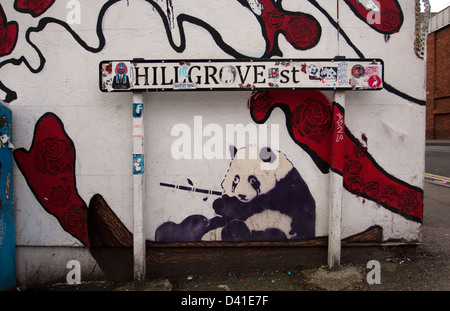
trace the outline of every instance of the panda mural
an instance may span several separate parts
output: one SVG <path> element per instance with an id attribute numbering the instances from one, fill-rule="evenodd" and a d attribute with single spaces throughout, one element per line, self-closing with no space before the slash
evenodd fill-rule
<path id="1" fill-rule="evenodd" d="M 238 150 L 233 147 L 234 155 L 226 175 L 221 185 L 223 190 L 222 196 L 214 201 L 212 207 L 217 215 L 210 219 L 201 215 L 191 215 L 178 224 L 171 222 L 165 222 L 156 229 L 155 238 L 157 242 L 229 241 L 235 242 L 295 240 L 307 240 L 315 237 L 315 201 L 301 175 L 284 154 L 266 147 L 259 149 L 254 146 L 248 146 Z"/>

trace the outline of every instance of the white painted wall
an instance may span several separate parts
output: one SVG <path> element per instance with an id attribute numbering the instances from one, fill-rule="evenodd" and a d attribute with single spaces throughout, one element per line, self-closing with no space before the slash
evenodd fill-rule
<path id="1" fill-rule="evenodd" d="M 204 28 L 188 23 L 183 24 L 186 37 L 186 48 L 180 54 L 170 46 L 161 18 L 152 5 L 143 0 L 121 1 L 109 7 L 102 22 L 106 45 L 96 54 L 84 49 L 64 27 L 54 23 L 48 24 L 42 31 L 31 34 L 30 38 L 45 58 L 45 66 L 39 59 L 38 52 L 25 40 L 25 32 L 48 16 L 65 23 L 69 11 L 64 0 L 57 2 L 42 15 L 35 18 L 14 10 L 12 1 L 1 4 L 8 21 L 17 21 L 19 25 L 19 38 L 13 53 L 0 58 L 0 79 L 8 88 L 17 92 L 17 99 L 7 104 L 13 111 L 14 147 L 30 148 L 36 121 L 46 112 L 53 112 L 60 117 L 76 148 L 76 175 L 79 194 L 88 203 L 93 194 L 100 193 L 118 217 L 132 233 L 133 229 L 133 199 L 131 167 L 132 138 L 131 127 L 131 93 L 101 93 L 98 86 L 98 63 L 106 59 L 131 59 L 137 57 L 148 59 L 231 59 Z M 172 92 L 146 93 L 144 97 L 146 125 L 146 175 L 145 216 L 146 238 L 153 241 L 155 229 L 165 221 L 181 222 L 185 217 L 198 213 L 210 217 L 215 216 L 211 206 L 215 197 L 211 196 L 204 202 L 204 195 L 161 188 L 159 182 L 186 184 L 188 177 L 197 187 L 218 190 L 229 166 L 229 160 L 174 160 L 169 149 L 176 138 L 171 136 L 171 128 L 178 123 L 193 125 L 194 116 L 201 116 L 204 124 L 215 123 L 224 127 L 231 123 L 253 124 L 247 105 L 250 91 L 187 93 Z M 346 125 L 358 139 L 363 132 L 368 138 L 368 150 L 383 169 L 397 178 L 417 187 L 423 187 L 425 131 L 425 108 L 386 90 L 374 92 L 346 92 Z M 385 81 L 403 93 L 421 100 L 425 98 L 425 64 L 414 53 L 415 20 L 414 1 L 399 0 L 405 18 L 400 32 L 390 36 L 389 40 L 356 17 L 343 1 L 339 1 L 341 26 L 350 39 L 367 58 L 382 58 L 385 65 Z M 248 57 L 260 57 L 265 51 L 265 42 L 254 14 L 237 1 L 189 1 L 173 0 L 174 15 L 189 14 L 208 23 L 217 30 L 228 45 Z M 22 174 L 16 168 L 14 179 L 16 214 L 16 242 L 26 254 L 25 246 L 82 246 L 80 242 L 64 231 L 54 217 L 45 212 L 31 192 Z M 342 234 L 344 238 L 362 231 L 373 225 L 383 226 L 384 240 L 399 239 L 409 242 L 420 240 L 421 225 L 344 190 Z M 328 235 L 329 176 L 321 173 L 310 157 L 291 140 L 285 126 L 285 117 L 281 110 L 275 110 L 267 124 L 280 124 L 280 147 L 305 179 L 316 201 L 316 236 Z M 313 48 L 305 51 L 295 50 L 281 34 L 278 42 L 284 58 L 332 58 L 338 54 L 351 58 L 359 57 L 341 37 L 338 43 L 336 30 L 322 13 L 307 1 L 282 0 L 283 9 L 310 13 L 322 26 L 322 40 Z M 74 32 L 91 47 L 99 47 L 96 25 L 100 9 L 105 1 L 80 0 L 81 23 L 70 25 Z M 336 1 L 317 1 L 332 17 L 336 19 Z M 25 63 L 14 65 L 5 62 L 24 56 L 32 69 L 43 67 L 38 73 L 32 73 Z M 173 29 L 172 34 L 176 43 L 180 40 L 179 29 Z M 31 259 L 19 252 L 18 260 L 27 261 Z M 165 1 L 155 1 L 165 10 Z M 326 95 L 332 100 L 334 92 L 328 91 Z"/>

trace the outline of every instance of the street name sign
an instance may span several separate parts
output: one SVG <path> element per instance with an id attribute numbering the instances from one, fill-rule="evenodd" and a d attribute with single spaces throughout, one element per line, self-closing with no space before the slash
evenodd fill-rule
<path id="1" fill-rule="evenodd" d="M 384 68 L 383 61 L 379 59 L 353 59 L 338 58 L 334 59 L 304 59 L 235 60 L 128 60 L 102 61 L 99 66 L 99 89 L 104 92 L 143 91 L 238 90 L 256 90 L 279 89 L 299 90 L 303 89 L 356 90 L 381 90 L 383 86 Z"/>

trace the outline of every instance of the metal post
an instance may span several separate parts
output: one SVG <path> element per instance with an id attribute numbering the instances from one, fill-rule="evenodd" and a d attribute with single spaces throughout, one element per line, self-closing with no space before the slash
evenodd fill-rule
<path id="1" fill-rule="evenodd" d="M 145 283 L 146 267 L 146 258 L 144 220 L 144 113 L 143 92 L 133 92 L 133 117 L 132 121 L 133 149 L 133 177 L 134 199 L 134 206 L 133 210 L 134 216 L 133 252 L 134 256 L 134 285 L 135 289 L 142 289 Z"/>
<path id="2" fill-rule="evenodd" d="M 336 172 L 330 171 L 330 193 L 329 216 L 329 226 L 328 249 L 328 268 L 331 270 L 337 270 L 340 266 L 341 252 L 341 236 L 343 192 L 343 177 Z M 337 163 L 343 163 L 343 139 L 341 140 L 335 136 L 332 140 L 331 145 L 331 154 L 332 162 Z M 338 103 L 345 111 L 345 91 L 341 90 L 337 90 L 335 93 L 335 102 Z M 344 126 L 344 116 L 342 116 L 342 129 Z M 334 120 L 338 120 L 335 116 Z"/>

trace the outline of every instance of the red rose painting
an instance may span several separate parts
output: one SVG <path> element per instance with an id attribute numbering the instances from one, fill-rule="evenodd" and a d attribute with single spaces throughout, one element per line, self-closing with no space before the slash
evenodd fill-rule
<path id="1" fill-rule="evenodd" d="M 375 7 L 370 7 L 357 0 L 344 0 L 357 17 L 366 23 L 372 28 L 377 31 L 384 34 L 391 34 L 399 32 L 402 25 L 404 17 L 400 6 L 397 0 L 379 0 L 371 3 Z"/>
<path id="2" fill-rule="evenodd" d="M 38 143 L 36 147 L 37 151 L 35 155 L 34 159 L 36 170 L 42 173 L 46 173 L 51 175 L 55 175 L 65 171 L 69 171 L 73 170 L 73 148 L 67 140 L 56 138 L 58 137 L 49 137 Z"/>
<path id="3" fill-rule="evenodd" d="M 332 125 L 332 110 L 331 105 L 327 105 L 322 102 L 311 99 L 307 99 L 304 105 L 297 107 L 294 111 L 293 120 L 294 124 L 298 127 L 298 132 L 301 136 L 308 137 L 319 142 L 320 143 L 322 137 L 327 134 L 330 130 Z"/>
<path id="4" fill-rule="evenodd" d="M 293 91 L 262 91 L 254 92 L 248 102 L 253 120 L 257 123 L 262 124 L 267 120 L 275 107 L 282 109 L 286 116 L 288 130 L 293 140 L 309 154 L 323 173 L 327 173 L 331 170 L 343 176 L 344 187 L 353 194 L 375 202 L 392 211 L 399 214 L 408 219 L 421 222 L 423 215 L 423 191 L 396 178 L 383 170 L 363 146 L 351 133 L 346 127 L 341 129 L 342 124 L 339 115 L 343 118 L 344 112 L 337 103 L 331 103 L 325 95 L 318 91 L 303 91 L 299 92 Z M 337 157 L 342 157 L 338 160 L 332 160 Z"/>
<path id="5" fill-rule="evenodd" d="M 55 1 L 56 0 L 16 0 L 14 4 L 14 8 L 18 11 L 24 13 L 28 13 L 35 17 L 39 16 L 52 6 Z"/>
<path id="6" fill-rule="evenodd" d="M 272 0 L 259 0 L 263 7 L 261 17 L 265 30 L 264 32 L 268 42 L 268 47 L 266 53 L 268 56 L 278 54 L 277 37 L 280 33 L 284 34 L 288 42 L 295 48 L 300 50 L 304 50 L 312 48 L 319 42 L 321 35 L 321 27 L 317 20 L 311 15 L 305 13 L 284 11 L 279 4 L 274 4 Z"/>
<path id="7" fill-rule="evenodd" d="M 35 128 L 35 133 L 32 145 L 29 151 L 22 148 L 16 149 L 13 154 L 16 162 L 20 170 L 24 176 L 30 188 L 43 208 L 48 212 L 57 218 L 63 229 L 78 239 L 85 245 L 89 245 L 88 231 L 87 226 L 87 205 L 78 194 L 75 179 L 75 149 L 73 143 L 65 131 L 61 120 L 55 115 L 51 113 L 45 113 L 38 121 Z"/>
<path id="8" fill-rule="evenodd" d="M 17 41 L 18 35 L 18 24 L 14 21 L 8 22 L 5 14 L 1 5 L 0 6 L 0 57 L 5 56 L 9 54 L 13 51 Z"/>

